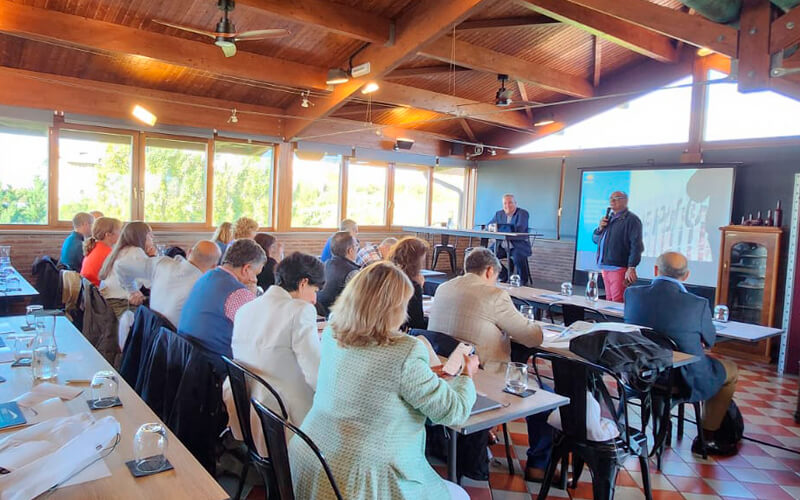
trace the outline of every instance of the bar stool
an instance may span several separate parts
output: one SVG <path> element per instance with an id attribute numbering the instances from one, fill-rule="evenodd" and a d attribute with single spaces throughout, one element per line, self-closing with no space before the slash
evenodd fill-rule
<path id="1" fill-rule="evenodd" d="M 449 243 L 450 235 L 442 234 L 441 237 L 441 243 L 434 245 L 433 252 L 433 256 L 432 269 L 435 270 L 437 265 L 439 255 L 443 252 L 449 256 L 450 267 L 453 274 L 457 273 L 456 264 L 456 246 Z"/>

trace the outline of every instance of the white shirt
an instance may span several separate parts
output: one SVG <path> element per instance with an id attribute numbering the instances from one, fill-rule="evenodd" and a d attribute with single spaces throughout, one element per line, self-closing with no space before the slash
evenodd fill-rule
<path id="1" fill-rule="evenodd" d="M 101 281 L 99 289 L 104 298 L 109 299 L 128 299 L 129 295 L 143 287 L 150 287 L 150 280 L 143 274 L 139 270 L 144 268 L 151 259 L 141 248 L 134 246 L 130 246 L 120 251 L 106 279 Z M 119 272 L 122 267 L 125 271 Z"/>
<path id="2" fill-rule="evenodd" d="M 118 263 L 118 274 L 126 280 L 143 280 L 150 283 L 150 308 L 167 318 L 174 326 L 178 325 L 182 309 L 195 283 L 202 275 L 201 270 L 181 256 L 177 256 L 173 259 L 167 256 L 159 256 L 140 261 L 128 260 Z"/>
<path id="3" fill-rule="evenodd" d="M 320 358 L 320 342 L 317 330 L 315 307 L 307 301 L 293 298 L 281 287 L 273 285 L 261 296 L 241 307 L 235 317 L 232 338 L 233 358 L 264 379 L 278 392 L 289 414 L 289 420 L 296 426 L 300 426 L 311 407 L 316 387 Z M 229 424 L 235 437 L 242 439 L 229 385 L 226 379 L 222 394 L 229 413 Z M 280 408 L 266 389 L 253 385 L 251 395 L 278 413 Z M 255 412 L 251 410 L 250 423 L 259 452 L 266 455 L 260 422 Z"/>

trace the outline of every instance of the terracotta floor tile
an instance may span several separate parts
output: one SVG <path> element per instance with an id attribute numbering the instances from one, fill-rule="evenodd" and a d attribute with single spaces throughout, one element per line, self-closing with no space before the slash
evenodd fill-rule
<path id="1" fill-rule="evenodd" d="M 781 471 L 765 470 L 764 472 L 775 481 L 776 484 L 783 486 L 800 486 L 800 476 L 796 473 L 789 471 Z"/>
<path id="2" fill-rule="evenodd" d="M 674 485 L 676 490 L 680 492 L 708 494 L 715 494 L 714 490 L 702 479 L 697 477 L 667 476 L 669 481 Z"/>
<path id="3" fill-rule="evenodd" d="M 527 488 L 523 476 L 519 474 L 510 475 L 506 473 L 497 473 L 494 472 L 490 473 L 489 482 L 492 489 L 496 489 L 508 491 L 527 492 Z"/>
<path id="4" fill-rule="evenodd" d="M 720 465 L 692 464 L 690 465 L 695 468 L 699 476 L 705 479 L 724 480 L 735 480 L 734 476 L 729 473 L 726 468 Z M 753 467 L 749 463 L 748 466 Z"/>
<path id="5" fill-rule="evenodd" d="M 766 484 L 743 482 L 742 483 L 745 487 L 759 499 L 780 500 L 793 500 L 792 496 L 779 486 L 774 484 Z"/>

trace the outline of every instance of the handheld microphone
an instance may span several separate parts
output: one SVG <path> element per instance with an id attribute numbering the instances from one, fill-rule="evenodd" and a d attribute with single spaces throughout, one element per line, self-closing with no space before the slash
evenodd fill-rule
<path id="1" fill-rule="evenodd" d="M 608 206 L 605 214 L 605 218 L 609 218 L 610 215 L 612 211 L 612 208 Z"/>

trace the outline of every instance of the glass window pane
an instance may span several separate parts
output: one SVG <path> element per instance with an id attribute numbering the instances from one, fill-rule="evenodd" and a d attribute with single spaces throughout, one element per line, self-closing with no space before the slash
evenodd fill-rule
<path id="1" fill-rule="evenodd" d="M 271 226 L 271 218 L 273 146 L 219 141 L 215 141 L 215 147 L 213 185 L 213 222 L 215 226 L 225 221 L 233 221 L 242 216 L 252 217 L 264 226 Z"/>
<path id="2" fill-rule="evenodd" d="M 337 155 L 325 155 L 303 152 L 295 152 L 292 167 L 292 215 L 291 226 L 296 227 L 308 227 L 331 228 L 339 227 L 339 209 L 340 169 L 342 157 Z"/>
<path id="3" fill-rule="evenodd" d="M 427 224 L 427 203 L 428 173 L 427 169 L 406 168 L 398 167 L 395 171 L 394 194 L 393 225 L 398 226 L 423 226 Z"/>
<path id="4" fill-rule="evenodd" d="M 145 148 L 145 176 L 144 213 L 146 221 L 157 222 L 200 223 L 205 222 L 206 198 L 207 143 L 203 142 L 194 142 L 155 138 L 147 138 Z"/>
<path id="5" fill-rule="evenodd" d="M 386 199 L 387 165 L 356 161 L 348 162 L 347 201 L 347 211 L 348 217 L 354 219 L 361 226 L 377 225 L 386 225 Z"/>
<path id="6" fill-rule="evenodd" d="M 432 196 L 432 218 L 431 223 L 435 226 L 452 222 L 455 226 L 463 227 L 463 215 L 465 200 L 467 173 L 466 168 L 450 167 L 435 167 L 434 172 L 434 182 Z"/>
<path id="7" fill-rule="evenodd" d="M 704 139 L 708 141 L 774 137 L 796 136 L 800 135 L 800 102 L 770 91 L 739 93 L 736 83 L 716 83 L 708 85 L 707 98 L 707 109 Z M 709 80 L 716 80 L 724 78 L 725 74 L 715 71 L 709 71 Z"/>
<path id="8" fill-rule="evenodd" d="M 66 221 L 71 220 L 75 213 L 99 210 L 106 216 L 126 221 L 131 219 L 131 193 L 133 137 L 129 135 L 114 134 L 62 129 L 59 133 L 59 159 L 58 212 L 59 220 Z"/>
<path id="9" fill-rule="evenodd" d="M 512 154 L 521 153 L 588 149 L 627 146 L 684 143 L 688 141 L 691 104 L 691 90 L 692 77 L 690 76 L 666 86 L 675 88 L 665 88 L 654 91 L 567 127 L 562 130 L 511 151 Z"/>
<path id="10" fill-rule="evenodd" d="M 48 129 L 47 124 L 8 119 L 0 117 L 0 190 L 0 224 L 48 224 Z"/>

